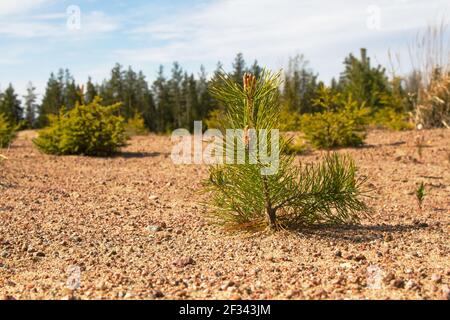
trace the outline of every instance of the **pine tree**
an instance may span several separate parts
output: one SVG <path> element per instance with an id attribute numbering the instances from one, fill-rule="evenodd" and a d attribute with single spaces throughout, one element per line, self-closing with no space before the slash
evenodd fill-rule
<path id="1" fill-rule="evenodd" d="M 31 82 L 29 82 L 26 89 L 27 93 L 23 96 L 24 100 L 25 112 L 25 118 L 28 128 L 34 128 L 36 124 L 36 119 L 37 105 L 36 103 L 37 95 L 35 92 L 36 89 Z"/>
<path id="2" fill-rule="evenodd" d="M 152 83 L 152 91 L 154 95 L 155 103 L 155 113 L 156 117 L 155 126 L 157 132 L 165 132 L 169 131 L 174 120 L 173 117 L 170 98 L 169 87 L 168 83 L 164 75 L 164 70 L 163 66 L 160 66 L 156 80 Z"/>
<path id="3" fill-rule="evenodd" d="M 317 223 L 350 223 L 357 222 L 361 213 L 367 209 L 361 198 L 363 194 L 362 185 L 363 179 L 356 178 L 356 166 L 349 157 L 330 153 L 322 163 L 306 166 L 298 167 L 293 164 L 293 157 L 285 154 L 286 143 L 280 140 L 278 151 L 271 143 L 278 141 L 273 135 L 268 143 L 271 156 L 278 156 L 278 171 L 268 173 L 263 171 L 269 166 L 263 160 L 261 153 L 267 140 L 260 136 L 250 134 L 252 129 L 257 133 L 263 129 L 271 132 L 279 127 L 278 119 L 280 109 L 278 97 L 280 81 L 280 77 L 264 70 L 258 82 L 254 76 L 246 74 L 243 79 L 243 87 L 236 83 L 233 76 L 221 75 L 221 82 L 215 83 L 211 89 L 214 96 L 225 104 L 228 112 L 224 122 L 226 128 L 243 130 L 242 135 L 225 143 L 226 147 L 236 151 L 235 142 L 249 151 L 256 147 L 257 153 L 249 153 L 242 164 L 211 165 L 209 179 L 205 181 L 205 191 L 209 192 L 210 204 L 212 208 L 211 217 L 213 221 L 232 228 L 249 229 L 268 227 L 274 231 L 284 227 L 294 227 Z"/>
<path id="4" fill-rule="evenodd" d="M 318 86 L 317 79 L 317 75 L 312 72 L 308 67 L 308 62 L 304 59 L 303 55 L 299 55 L 289 59 L 289 65 L 285 75 L 283 91 L 283 100 L 287 110 L 291 112 L 306 113 L 314 112 L 312 102 L 315 97 Z"/>
<path id="5" fill-rule="evenodd" d="M 94 100 L 95 97 L 99 95 L 97 87 L 93 84 L 91 77 L 88 77 L 88 80 L 86 84 L 86 92 L 84 98 L 85 103 L 89 104 L 90 103 Z"/>
<path id="6" fill-rule="evenodd" d="M 80 89 L 77 85 L 76 86 L 75 80 L 68 69 L 64 70 L 64 81 L 60 83 L 60 85 L 63 89 L 63 103 L 64 107 L 68 110 L 70 110 L 75 107 L 77 103 L 81 104 Z"/>
<path id="7" fill-rule="evenodd" d="M 18 98 L 18 96 L 15 92 L 11 82 L 3 94 L 2 98 L 0 102 L 0 114 L 3 114 L 6 118 L 11 124 L 16 125 L 23 119 L 23 110 L 21 106 L 21 102 Z"/>
<path id="8" fill-rule="evenodd" d="M 55 76 L 52 72 L 47 83 L 47 85 L 42 102 L 39 108 L 39 114 L 37 122 L 39 127 L 43 127 L 49 124 L 48 115 L 57 115 L 64 104 L 63 89 L 61 85 L 61 78 L 59 81 Z"/>
<path id="9" fill-rule="evenodd" d="M 242 87 L 243 83 L 242 82 L 243 76 L 246 70 L 245 61 L 242 53 L 238 53 L 236 56 L 232 66 L 233 68 L 232 77 L 236 83 L 240 84 Z"/>
<path id="10" fill-rule="evenodd" d="M 108 105 L 117 103 L 122 102 L 123 98 L 124 83 L 124 73 L 120 64 L 116 62 L 116 64 L 111 71 L 111 75 L 109 79 L 104 83 L 101 94 L 103 98 L 103 103 Z"/>
<path id="11" fill-rule="evenodd" d="M 197 119 L 205 119 L 208 115 L 210 111 L 217 107 L 217 105 L 211 95 L 209 91 L 209 83 L 207 79 L 207 74 L 205 70 L 204 66 L 201 66 L 200 71 L 199 78 L 197 82 L 198 105 L 197 112 Z"/>
<path id="12" fill-rule="evenodd" d="M 182 96 L 181 89 L 183 77 L 183 70 L 177 62 L 174 62 L 172 69 L 172 75 L 170 80 L 168 84 L 169 88 L 170 104 L 170 111 L 173 117 L 174 121 L 173 123 L 169 125 L 171 130 L 182 127 L 183 123 L 183 118 L 185 117 L 186 111 L 183 107 L 182 102 Z"/>
<path id="13" fill-rule="evenodd" d="M 153 95 L 148 86 L 148 84 L 142 71 L 140 71 L 137 76 L 136 91 L 137 89 L 137 109 L 136 111 L 140 113 L 144 119 L 145 124 L 150 130 L 154 131 L 156 130 L 155 119 L 156 113 L 154 100 Z"/>
<path id="14" fill-rule="evenodd" d="M 362 48 L 360 60 L 351 54 L 344 60 L 345 69 L 340 78 L 339 85 L 340 90 L 346 95 L 350 95 L 360 103 L 364 103 L 368 107 L 372 108 L 375 111 L 386 106 L 386 98 L 392 94 L 389 85 L 389 81 L 384 68 L 380 64 L 376 67 L 372 67 L 366 49 Z"/>

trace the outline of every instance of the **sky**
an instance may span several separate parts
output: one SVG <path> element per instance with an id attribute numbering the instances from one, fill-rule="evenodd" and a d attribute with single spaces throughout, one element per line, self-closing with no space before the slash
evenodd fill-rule
<path id="1" fill-rule="evenodd" d="M 100 82 L 105 79 L 116 62 L 143 71 L 150 81 L 154 80 L 159 65 L 165 65 L 166 75 L 170 74 L 171 63 L 178 61 L 187 72 L 198 73 L 202 64 L 210 74 L 220 60 L 224 65 L 225 69 L 229 69 L 236 53 L 241 51 L 249 64 L 257 58 L 260 65 L 273 69 L 287 68 L 288 58 L 302 53 L 309 62 L 309 66 L 325 81 L 338 76 L 343 67 L 342 62 L 350 52 L 358 54 L 359 48 L 366 47 L 373 62 L 389 66 L 389 51 L 393 57 L 393 70 L 398 73 L 405 73 L 410 69 L 408 49 L 418 32 L 431 24 L 441 21 L 450 15 L 450 0 L 350 0 L 334 1 L 312 0 L 150 0 L 146 1 L 140 0 L 0 0 L 0 89 L 4 90 L 10 81 L 21 95 L 25 93 L 26 85 L 31 80 L 42 97 L 50 72 L 68 67 L 78 82 L 85 82 L 90 75 L 94 81 Z"/>

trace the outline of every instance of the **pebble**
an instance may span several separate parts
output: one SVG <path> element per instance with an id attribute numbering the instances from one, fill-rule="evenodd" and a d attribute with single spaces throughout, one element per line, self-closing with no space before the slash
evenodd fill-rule
<path id="1" fill-rule="evenodd" d="M 154 292 L 153 290 L 153 297 L 156 298 L 163 298 L 164 296 L 163 292 L 159 290 L 155 290 Z"/>
<path id="2" fill-rule="evenodd" d="M 431 280 L 436 283 L 441 283 L 442 279 L 442 277 L 438 274 L 434 274 L 431 276 Z"/>
<path id="3" fill-rule="evenodd" d="M 156 225 L 150 225 L 146 227 L 146 230 L 151 233 L 153 233 L 161 231 L 163 229 L 160 226 Z"/>
<path id="4" fill-rule="evenodd" d="M 362 254 L 358 254 L 354 259 L 359 262 L 360 261 L 366 260 L 366 257 Z"/>
<path id="5" fill-rule="evenodd" d="M 194 260 L 190 257 L 183 257 L 178 259 L 174 261 L 173 260 L 173 265 L 177 266 L 178 267 L 186 267 L 188 265 L 194 264 Z"/>
<path id="6" fill-rule="evenodd" d="M 405 281 L 403 279 L 399 278 L 396 279 L 391 281 L 392 286 L 396 288 L 404 288 L 405 286 Z"/>

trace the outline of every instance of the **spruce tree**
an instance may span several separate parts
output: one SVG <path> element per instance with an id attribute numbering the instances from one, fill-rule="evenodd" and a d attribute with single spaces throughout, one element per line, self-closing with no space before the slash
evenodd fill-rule
<path id="1" fill-rule="evenodd" d="M 266 228 L 276 230 L 286 227 L 295 227 L 319 223 L 353 223 L 358 221 L 361 213 L 368 209 L 361 198 L 364 193 L 363 179 L 358 178 L 356 174 L 357 169 L 350 157 L 332 153 L 326 156 L 322 162 L 311 165 L 297 166 L 293 164 L 293 157 L 285 154 L 286 144 L 282 138 L 279 142 L 278 159 L 278 170 L 265 175 L 267 164 L 263 162 L 261 152 L 268 141 L 257 134 L 249 134 L 253 130 L 257 133 L 264 129 L 268 131 L 279 128 L 278 118 L 280 109 L 278 97 L 279 93 L 280 75 L 264 71 L 258 81 L 253 75 L 245 74 L 241 85 L 235 82 L 233 76 L 223 74 L 219 75 L 220 81 L 212 85 L 212 94 L 223 102 L 227 110 L 227 115 L 223 120 L 224 127 L 230 129 L 242 129 L 242 135 L 225 142 L 226 148 L 235 148 L 234 143 L 243 145 L 247 151 L 256 147 L 256 156 L 247 156 L 242 164 L 219 164 L 210 166 L 209 178 L 204 182 L 212 211 L 210 217 L 213 221 L 229 227 L 247 230 Z M 275 157 L 276 148 L 270 147 L 268 152 Z M 272 146 L 275 138 L 270 135 L 268 145 Z"/>
<path id="2" fill-rule="evenodd" d="M 27 94 L 23 96 L 24 100 L 25 112 L 25 120 L 27 124 L 28 128 L 34 128 L 36 123 L 36 116 L 37 106 L 36 102 L 37 96 L 35 92 L 36 89 L 31 82 L 29 82 L 26 89 Z"/>
<path id="3" fill-rule="evenodd" d="M 392 94 L 385 68 L 380 65 L 372 67 L 370 59 L 367 55 L 367 50 L 363 48 L 360 51 L 360 59 L 351 54 L 344 59 L 345 71 L 340 75 L 339 87 L 342 92 L 347 95 L 351 95 L 355 99 L 361 104 L 363 103 L 374 111 L 386 107 L 388 99 Z"/>
<path id="4" fill-rule="evenodd" d="M 246 66 L 244 58 L 242 53 L 238 53 L 236 56 L 234 61 L 232 65 L 233 69 L 232 74 L 233 80 L 237 83 L 241 85 L 243 84 L 242 82 L 243 76 L 246 70 Z"/>
<path id="5" fill-rule="evenodd" d="M 160 66 L 158 72 L 156 80 L 152 83 L 152 91 L 154 95 L 155 103 L 156 124 L 155 125 L 157 132 L 166 132 L 172 129 L 170 125 L 173 123 L 173 115 L 171 111 L 171 103 L 170 99 L 169 86 L 164 74 L 164 70 L 163 66 Z"/>
<path id="6" fill-rule="evenodd" d="M 92 81 L 91 77 L 88 77 L 88 80 L 86 84 L 86 90 L 84 98 L 85 103 L 91 103 L 94 99 L 99 94 L 97 88 Z"/>
<path id="7" fill-rule="evenodd" d="M 3 94 L 0 103 L 0 114 L 3 114 L 6 118 L 11 124 L 16 125 L 23 119 L 23 110 L 21 106 L 21 102 L 18 97 L 11 83 L 9 85 Z"/>
<path id="8" fill-rule="evenodd" d="M 39 108 L 39 114 L 37 122 L 39 127 L 43 127 L 49 124 L 48 115 L 57 115 L 64 103 L 63 90 L 61 83 L 55 76 L 52 72 L 48 81 L 42 102 Z"/>

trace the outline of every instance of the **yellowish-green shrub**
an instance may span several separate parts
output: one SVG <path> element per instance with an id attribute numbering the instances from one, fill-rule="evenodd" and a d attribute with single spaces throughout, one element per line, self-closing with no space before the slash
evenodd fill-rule
<path id="1" fill-rule="evenodd" d="M 300 127 L 301 123 L 301 115 L 298 113 L 294 111 L 282 110 L 280 113 L 280 130 L 283 131 L 298 131 Z"/>
<path id="2" fill-rule="evenodd" d="M 366 136 L 366 130 L 365 125 L 371 110 L 361 105 L 349 95 L 345 97 L 339 93 L 335 93 L 330 89 L 323 86 L 318 90 L 318 98 L 313 101 L 314 105 L 324 111 L 311 114 L 306 114 L 302 115 L 301 124 L 301 128 L 305 135 L 306 139 L 310 141 L 312 145 L 318 148 L 322 148 L 329 149 L 339 147 L 353 147 L 362 145 Z"/>
<path id="3" fill-rule="evenodd" d="M 8 146 L 15 136 L 15 128 L 7 119 L 3 114 L 0 114 L 0 148 L 4 148 Z"/>
<path id="4" fill-rule="evenodd" d="M 408 120 L 409 116 L 406 114 L 399 113 L 394 110 L 390 108 L 383 108 L 378 111 L 374 116 L 371 122 L 377 125 L 393 130 L 397 131 L 406 130 L 410 130 L 414 128 L 414 125 Z"/>
<path id="5" fill-rule="evenodd" d="M 105 106 L 101 105 L 101 98 L 97 97 L 92 102 L 86 105 L 77 105 L 71 110 L 66 113 L 63 109 L 58 116 L 49 116 L 50 126 L 40 131 L 38 138 L 33 140 L 36 146 L 42 151 L 49 154 L 63 155 L 78 154 L 98 156 L 103 156 L 112 154 L 118 151 L 119 148 L 125 144 L 126 138 L 123 118 L 116 114 L 121 104 L 116 104 L 109 106 Z"/>
<path id="6" fill-rule="evenodd" d="M 139 135 L 144 135 L 148 134 L 148 130 L 145 124 L 144 118 L 138 113 L 136 113 L 132 118 L 128 119 L 128 120 L 125 127 L 126 134 L 130 136 Z"/>
<path id="7" fill-rule="evenodd" d="M 294 155 L 305 154 L 311 151 L 309 145 L 304 142 L 300 137 L 296 136 L 289 139 L 282 137 L 283 142 L 285 145 L 285 153 L 288 154 Z"/>
<path id="8" fill-rule="evenodd" d="M 223 119 L 227 116 L 224 110 L 220 109 L 216 109 L 209 112 L 208 116 L 204 121 L 207 128 L 214 129 L 218 129 L 222 131 L 226 129 L 223 124 Z"/>

